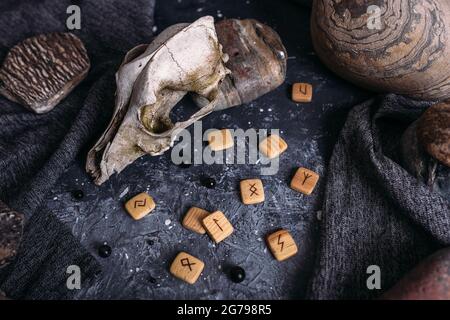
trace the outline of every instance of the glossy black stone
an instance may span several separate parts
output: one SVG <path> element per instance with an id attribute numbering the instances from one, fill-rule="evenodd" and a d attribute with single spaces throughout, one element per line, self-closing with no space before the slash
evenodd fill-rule
<path id="1" fill-rule="evenodd" d="M 103 258 L 107 258 L 111 255 L 112 251 L 112 248 L 109 246 L 105 244 L 103 244 L 98 248 L 98 252 L 99 256 Z"/>
<path id="2" fill-rule="evenodd" d="M 214 178 L 203 176 L 205 177 L 201 177 L 200 181 L 201 185 L 207 188 L 214 189 L 216 185 L 216 182 Z"/>
<path id="3" fill-rule="evenodd" d="M 245 280 L 245 278 L 246 274 L 244 269 L 238 266 L 233 266 L 235 267 L 230 268 L 229 275 L 231 280 L 236 283 L 240 283 Z"/>
<path id="4" fill-rule="evenodd" d="M 148 278 L 148 281 L 153 284 L 156 284 L 157 283 L 157 279 L 151 276 Z"/>
<path id="5" fill-rule="evenodd" d="M 154 244 L 154 240 L 150 239 L 149 240 L 148 238 L 147 243 L 149 246 L 153 246 Z"/>
<path id="6" fill-rule="evenodd" d="M 72 197 L 77 200 L 81 200 L 84 196 L 84 192 L 81 190 L 76 190 L 72 191 Z"/>

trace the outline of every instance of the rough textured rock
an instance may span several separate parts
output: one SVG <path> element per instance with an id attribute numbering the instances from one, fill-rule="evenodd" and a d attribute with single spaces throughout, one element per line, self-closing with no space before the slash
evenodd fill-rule
<path id="1" fill-rule="evenodd" d="M 24 217 L 23 215 L 8 208 L 4 203 L 0 201 L 0 268 L 4 267 L 7 264 L 13 259 L 16 254 L 17 249 L 20 243 L 22 237 L 24 221 Z"/>
<path id="2" fill-rule="evenodd" d="M 229 60 L 225 65 L 231 72 L 224 80 L 220 86 L 217 106 L 216 110 L 228 108 L 250 102 L 275 89 L 285 81 L 287 60 L 287 53 L 279 36 L 273 29 L 253 19 L 240 20 L 234 19 L 228 19 L 220 21 L 216 25 L 216 30 L 219 42 L 223 47 L 223 52 L 229 55 Z M 207 101 L 203 101 L 196 99 L 200 106 L 207 104 Z"/>
<path id="3" fill-rule="evenodd" d="M 382 299 L 393 300 L 450 300 L 450 247 L 439 251 L 426 259 L 403 278 L 392 288 L 382 296 Z"/>
<path id="4" fill-rule="evenodd" d="M 420 119 L 418 122 L 418 139 L 423 147 L 431 156 L 447 166 L 450 167 L 450 101 L 437 104 L 429 108 Z"/>
<path id="5" fill-rule="evenodd" d="M 86 76 L 90 67 L 89 59 L 85 47 L 79 38 L 70 33 L 50 33 L 52 34 L 41 35 L 27 39 L 12 48 L 6 57 L 0 70 L 0 93 L 9 99 L 25 106 L 37 113 L 44 113 L 50 111 L 76 87 Z"/>
<path id="6" fill-rule="evenodd" d="M 311 28 L 313 44 L 321 60 L 332 70 L 344 78 L 358 85 L 380 92 L 389 92 L 401 94 L 420 99 L 442 99 L 450 97 L 450 38 L 450 2 L 434 0 L 315 0 L 313 4 Z M 381 29 L 373 28 L 374 14 L 368 14 L 368 7 L 374 4 L 381 9 L 379 22 Z"/>

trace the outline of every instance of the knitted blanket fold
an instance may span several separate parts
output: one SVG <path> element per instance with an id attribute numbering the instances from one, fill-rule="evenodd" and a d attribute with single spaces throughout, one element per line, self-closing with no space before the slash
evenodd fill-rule
<path id="1" fill-rule="evenodd" d="M 307 295 L 309 299 L 366 299 L 375 298 L 391 287 L 409 270 L 421 260 L 441 247 L 450 246 L 450 202 L 410 175 L 400 164 L 398 153 L 401 136 L 409 124 L 423 113 L 430 103 L 418 102 L 394 95 L 375 98 L 353 108 L 349 115 L 335 148 L 328 168 L 326 190 L 323 207 L 323 218 L 316 266 Z M 382 290 L 369 290 L 367 286 L 368 277 L 367 268 L 372 265 L 380 266 Z"/>
<path id="2" fill-rule="evenodd" d="M 114 73 L 126 52 L 138 44 L 151 42 L 155 0 L 122 1 L 118 0 L 85 0 L 81 1 L 53 0 L 36 1 L 32 0 L 12 1 L 7 0 L 0 3 L 0 60 L 4 59 L 10 47 L 29 37 L 48 32 L 73 32 L 82 39 L 88 51 L 92 67 L 88 78 L 52 111 L 41 115 L 34 114 L 23 107 L 0 96 L 0 199 L 13 209 L 24 214 L 27 218 L 24 236 L 15 261 L 0 271 L 0 287 L 9 297 L 17 299 L 47 299 L 68 298 L 77 292 L 66 289 L 67 266 L 76 265 L 80 267 L 83 286 L 100 270 L 98 263 L 78 242 L 67 227 L 51 213 L 39 209 L 49 191 L 60 179 L 82 150 L 86 149 L 106 126 L 112 113 L 115 88 Z M 66 29 L 67 9 L 72 3 L 81 7 L 81 29 L 72 31 Z"/>

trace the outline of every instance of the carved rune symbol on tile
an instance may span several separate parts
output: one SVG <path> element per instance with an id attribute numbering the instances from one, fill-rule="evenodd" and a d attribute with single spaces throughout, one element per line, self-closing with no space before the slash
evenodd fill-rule
<path id="1" fill-rule="evenodd" d="M 301 85 L 299 88 L 299 90 L 302 94 L 306 95 L 307 93 L 307 87 L 305 85 Z"/>
<path id="2" fill-rule="evenodd" d="M 254 195 L 258 196 L 259 194 L 257 193 L 258 189 L 255 187 L 256 183 L 250 185 L 250 189 L 249 189 L 251 193 L 250 196 L 251 198 Z"/>
<path id="3" fill-rule="evenodd" d="M 185 258 L 181 260 L 181 264 L 183 267 L 187 267 L 191 270 L 189 271 L 192 271 L 191 265 L 192 266 L 196 264 L 197 263 L 191 263 L 189 260 L 189 258 Z"/>
<path id="4" fill-rule="evenodd" d="M 304 179 L 302 185 L 304 185 L 308 179 L 312 177 L 312 175 L 308 173 L 304 172 Z"/>
<path id="5" fill-rule="evenodd" d="M 281 247 L 280 251 L 282 252 L 284 247 L 284 241 L 281 241 L 281 239 L 282 235 L 280 235 L 282 234 L 278 235 L 278 245 L 281 245 Z"/>
<path id="6" fill-rule="evenodd" d="M 146 204 L 146 199 L 142 200 L 136 200 L 134 203 L 134 208 L 140 207 L 144 207 Z"/>
<path id="7" fill-rule="evenodd" d="M 223 230 L 221 226 L 220 226 L 218 222 L 220 221 L 217 219 L 213 219 L 213 220 L 222 232 L 223 232 Z"/>

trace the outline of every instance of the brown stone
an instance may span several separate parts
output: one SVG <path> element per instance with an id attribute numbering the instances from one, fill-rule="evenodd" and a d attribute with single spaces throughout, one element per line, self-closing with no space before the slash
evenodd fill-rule
<path id="1" fill-rule="evenodd" d="M 80 39 L 71 33 L 51 33 L 26 39 L 12 48 L 6 57 L 0 70 L 0 93 L 12 101 L 22 104 L 37 113 L 44 113 L 50 111 L 76 87 L 86 76 L 90 68 L 90 64 L 86 49 Z"/>
<path id="2" fill-rule="evenodd" d="M 450 55 L 450 1 L 435 0 L 314 0 L 311 25 L 312 39 L 317 54 L 328 67 L 342 77 L 360 86 L 379 92 L 397 93 L 420 99 L 434 99 L 439 100 L 450 98 L 450 65 L 447 60 Z M 369 10 L 370 6 L 376 6 L 373 11 Z M 379 20 L 377 17 L 377 8 L 379 8 Z"/>
<path id="3" fill-rule="evenodd" d="M 219 99 L 217 107 L 218 110 L 240 105 L 246 103 L 248 103 L 275 89 L 285 81 L 287 64 L 287 52 L 278 34 L 271 28 L 254 19 L 246 19 L 242 20 L 232 19 L 228 19 L 217 22 L 215 26 L 219 42 L 223 48 L 223 52 L 230 56 L 226 66 L 231 72 L 224 80 L 220 86 Z M 197 102 L 201 105 L 207 104 L 206 101 L 196 98 Z"/>
<path id="4" fill-rule="evenodd" d="M 5 204 L 0 201 L 0 268 L 6 266 L 15 256 L 21 240 L 23 232 L 24 221 L 24 217 L 23 215 L 8 208 Z"/>
<path id="5" fill-rule="evenodd" d="M 418 121 L 418 138 L 422 146 L 431 156 L 446 165 L 450 167 L 450 101 L 437 104 L 429 108 Z"/>
<path id="6" fill-rule="evenodd" d="M 427 258 L 403 278 L 392 288 L 380 298 L 388 300 L 450 300 L 450 247 L 439 251 Z"/>

